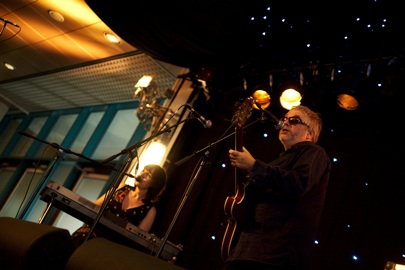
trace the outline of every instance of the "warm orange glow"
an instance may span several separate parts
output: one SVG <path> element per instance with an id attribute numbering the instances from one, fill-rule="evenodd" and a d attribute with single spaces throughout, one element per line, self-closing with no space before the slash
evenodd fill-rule
<path id="1" fill-rule="evenodd" d="M 297 91 L 293 89 L 286 89 L 282 94 L 280 97 L 280 102 L 283 107 L 288 110 L 290 110 L 293 108 L 291 107 L 297 106 L 301 104 L 301 100 L 302 98 L 301 94 Z"/>
<path id="2" fill-rule="evenodd" d="M 145 75 L 140 79 L 139 79 L 135 86 L 135 88 L 142 87 L 140 88 L 145 88 L 149 86 L 151 81 L 153 80 L 154 76 L 155 75 Z"/>
<path id="3" fill-rule="evenodd" d="M 264 90 L 256 90 L 252 95 L 255 101 L 259 104 L 260 104 L 263 109 L 265 109 L 269 106 L 271 102 L 271 98 L 269 94 Z M 256 105 L 255 103 L 253 106 L 255 109 L 259 109 Z"/>
<path id="4" fill-rule="evenodd" d="M 120 44 L 120 40 L 116 35 L 109 33 L 105 32 L 103 33 L 105 38 L 110 42 L 116 44 Z"/>
<path id="5" fill-rule="evenodd" d="M 49 61 L 52 68 L 52 62 L 62 61 L 67 58 L 66 65 L 68 66 L 83 62 L 110 57 L 118 54 L 125 53 L 136 50 L 133 46 L 121 40 L 90 8 L 85 1 L 37 1 L 31 5 L 19 10 L 14 13 L 16 17 L 11 20 L 18 22 L 23 30 L 11 40 L 15 43 L 10 43 L 14 48 L 18 48 L 27 44 L 35 44 L 29 49 L 37 48 L 37 51 L 46 52 L 52 52 L 52 58 L 44 59 L 46 55 L 42 54 L 34 55 L 31 57 L 38 58 L 38 62 Z M 107 41 L 103 33 L 108 33 L 116 36 L 120 41 L 118 45 Z M 32 12 L 32 9 L 38 10 L 38 12 Z"/>
<path id="6" fill-rule="evenodd" d="M 75 17 L 75 21 L 79 21 L 84 25 L 92 24 L 101 21 L 99 17 L 92 11 L 85 1 L 39 1 L 38 4 L 49 10 L 60 13 L 66 20 L 69 17 Z M 75 11 L 73 15 L 71 11 Z"/>
<path id="7" fill-rule="evenodd" d="M 340 107 L 347 110 L 356 110 L 359 104 L 357 100 L 352 96 L 347 94 L 339 94 L 337 98 L 337 102 L 339 106 Z"/>

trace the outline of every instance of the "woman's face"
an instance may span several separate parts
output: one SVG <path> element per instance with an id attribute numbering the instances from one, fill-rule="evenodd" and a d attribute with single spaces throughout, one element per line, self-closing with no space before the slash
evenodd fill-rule
<path id="1" fill-rule="evenodd" d="M 139 187 L 145 188 L 149 188 L 152 182 L 152 175 L 148 170 L 144 169 L 135 179 L 136 185 Z"/>

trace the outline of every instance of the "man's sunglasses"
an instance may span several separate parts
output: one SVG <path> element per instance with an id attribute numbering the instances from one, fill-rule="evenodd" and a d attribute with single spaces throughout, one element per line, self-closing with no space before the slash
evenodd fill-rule
<path id="1" fill-rule="evenodd" d="M 302 121 L 300 117 L 296 116 L 291 116 L 293 117 L 282 117 L 280 120 L 280 121 L 285 122 L 287 119 L 288 121 L 291 125 L 302 124 L 308 127 L 309 127 L 309 125 Z"/>

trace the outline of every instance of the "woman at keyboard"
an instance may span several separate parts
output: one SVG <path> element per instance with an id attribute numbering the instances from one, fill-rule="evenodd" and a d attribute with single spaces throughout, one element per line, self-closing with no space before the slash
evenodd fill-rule
<path id="1" fill-rule="evenodd" d="M 133 187 L 122 182 L 118 187 L 105 208 L 104 216 L 108 217 L 117 218 L 129 222 L 143 230 L 149 232 L 154 222 L 157 212 L 155 204 L 164 191 L 166 186 L 167 176 L 165 170 L 158 165 L 150 164 L 145 166 L 138 176 L 135 177 L 135 183 Z M 88 239 L 96 237 L 103 237 L 122 244 L 128 244 L 124 238 L 114 233 L 96 225 Z M 76 230 L 71 236 L 76 246 L 80 246 L 86 238 L 91 229 L 89 225 L 84 225 Z M 101 206 L 108 195 L 105 193 L 93 203 Z"/>

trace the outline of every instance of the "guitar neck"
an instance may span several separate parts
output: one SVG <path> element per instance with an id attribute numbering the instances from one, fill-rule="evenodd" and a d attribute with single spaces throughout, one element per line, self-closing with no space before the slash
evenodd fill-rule
<path id="1" fill-rule="evenodd" d="M 243 151 L 243 128 L 239 126 L 238 125 L 235 129 L 235 149 L 238 151 Z M 237 193 L 239 188 L 240 189 L 239 185 L 241 185 L 243 186 L 244 177 L 243 170 L 239 169 L 240 168 L 235 167 L 235 190 Z"/>
<path id="2" fill-rule="evenodd" d="M 234 206 L 243 207 L 241 204 L 245 196 L 245 188 L 248 184 L 248 182 L 243 182 L 247 179 L 243 175 L 243 171 L 235 167 L 235 195 L 227 198 L 224 205 L 224 210 L 228 217 L 228 222 L 225 233 L 223 239 L 221 249 L 221 253 L 224 260 L 228 257 L 233 241 L 234 236 L 239 233 L 239 229 L 238 220 L 241 220 L 240 216 L 243 216 L 244 214 L 234 216 L 233 210 Z M 249 96 L 244 102 L 233 116 L 232 121 L 235 125 L 235 150 L 239 151 L 243 151 L 243 129 L 242 127 L 249 117 L 251 113 L 253 98 Z"/>
<path id="3" fill-rule="evenodd" d="M 235 129 L 235 149 L 238 151 L 243 151 L 243 128 L 237 126 Z"/>

